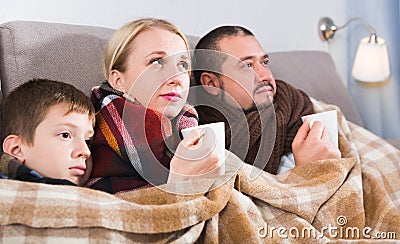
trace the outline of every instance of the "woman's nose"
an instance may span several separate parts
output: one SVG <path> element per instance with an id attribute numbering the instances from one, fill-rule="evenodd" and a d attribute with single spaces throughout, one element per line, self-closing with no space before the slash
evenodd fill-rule
<path id="1" fill-rule="evenodd" d="M 189 82 L 189 77 L 187 73 L 179 73 L 169 78 L 169 80 L 167 82 L 168 84 L 173 85 L 177 85 L 181 86 L 185 81 Z"/>
<path id="2" fill-rule="evenodd" d="M 175 77 L 171 78 L 168 82 L 168 84 L 179 85 L 183 84 L 182 83 L 182 80 L 181 79 L 177 77 Z"/>

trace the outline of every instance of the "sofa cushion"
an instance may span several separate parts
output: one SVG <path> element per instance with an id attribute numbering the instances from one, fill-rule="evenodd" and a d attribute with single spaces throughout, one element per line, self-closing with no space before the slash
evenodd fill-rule
<path id="1" fill-rule="evenodd" d="M 71 83 L 89 95 L 91 87 L 98 84 L 103 80 L 102 67 L 103 52 L 107 41 L 115 30 L 106 28 L 41 22 L 25 21 L 14 21 L 5 23 L 0 26 L 0 69 L 2 85 L 2 92 L 5 96 L 12 90 L 20 84 L 34 78 L 46 78 Z"/>

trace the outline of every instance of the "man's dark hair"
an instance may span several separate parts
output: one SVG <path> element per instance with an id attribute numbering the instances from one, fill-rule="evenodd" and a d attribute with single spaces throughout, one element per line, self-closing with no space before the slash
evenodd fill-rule
<path id="1" fill-rule="evenodd" d="M 197 44 L 195 48 L 193 60 L 193 70 L 195 81 L 195 85 L 201 85 L 200 78 L 203 72 L 210 72 L 215 74 L 219 76 L 221 72 L 220 68 L 224 61 L 226 60 L 227 56 L 222 53 L 218 45 L 219 41 L 224 38 L 238 36 L 255 36 L 252 32 L 245 28 L 240 26 L 220 26 L 211 31 L 201 38 Z M 210 52 L 212 51 L 218 51 L 216 52 Z"/>

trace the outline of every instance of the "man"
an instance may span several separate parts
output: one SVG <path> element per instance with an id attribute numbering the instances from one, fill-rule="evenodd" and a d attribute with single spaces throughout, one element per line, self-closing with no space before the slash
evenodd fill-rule
<path id="1" fill-rule="evenodd" d="M 340 151 L 330 143 L 330 138 L 322 123 L 316 122 L 311 129 L 307 121 L 302 125 L 301 117 L 308 114 L 314 113 L 312 104 L 308 96 L 303 92 L 282 81 L 275 80 L 268 65 L 269 58 L 253 34 L 247 29 L 237 26 L 222 26 L 213 30 L 200 39 L 195 49 L 193 70 L 196 84 L 203 86 L 196 95 L 200 102 L 197 108 L 201 124 L 224 121 L 226 130 L 226 147 L 245 161 L 273 174 L 277 173 L 281 163 L 281 158 L 293 152 L 296 166 L 312 161 L 331 158 L 340 158 Z"/>

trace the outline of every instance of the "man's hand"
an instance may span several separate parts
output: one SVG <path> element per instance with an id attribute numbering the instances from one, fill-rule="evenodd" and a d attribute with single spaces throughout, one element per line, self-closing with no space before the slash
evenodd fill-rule
<path id="1" fill-rule="evenodd" d="M 210 177 L 215 177 L 222 174 L 217 168 L 221 166 L 219 163 L 221 160 L 214 144 L 203 141 L 204 131 L 200 130 L 193 130 L 178 146 L 175 155 L 172 159 L 170 165 L 170 172 L 167 183 L 188 180 L 193 178 Z"/>
<path id="2" fill-rule="evenodd" d="M 341 152 L 332 143 L 328 131 L 325 127 L 322 122 L 318 121 L 314 121 L 312 128 L 310 128 L 309 123 L 309 119 L 307 118 L 299 129 L 292 143 L 292 148 L 296 165 L 297 166 L 310 162 L 318 160 L 329 159 L 337 159 L 341 157 Z"/>

